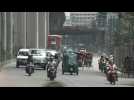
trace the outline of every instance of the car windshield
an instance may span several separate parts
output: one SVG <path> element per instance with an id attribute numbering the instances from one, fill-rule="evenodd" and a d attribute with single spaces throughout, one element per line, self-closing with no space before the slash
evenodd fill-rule
<path id="1" fill-rule="evenodd" d="M 19 52 L 19 56 L 28 56 L 28 52 L 21 52 L 23 51 Z"/>
<path id="2" fill-rule="evenodd" d="M 40 50 L 40 54 L 42 55 L 46 55 L 46 51 L 44 50 Z"/>
<path id="3" fill-rule="evenodd" d="M 41 53 L 40 50 L 31 50 L 31 54 L 33 55 L 37 55 Z"/>

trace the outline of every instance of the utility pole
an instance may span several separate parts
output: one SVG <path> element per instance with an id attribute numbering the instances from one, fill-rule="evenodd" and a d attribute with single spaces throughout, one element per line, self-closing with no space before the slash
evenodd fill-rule
<path id="1" fill-rule="evenodd" d="M 45 21 L 45 50 L 47 48 L 48 40 L 49 27 L 49 12 L 45 12 L 44 15 L 45 13 L 44 17 Z"/>
<path id="2" fill-rule="evenodd" d="M 11 23 L 10 21 L 11 25 L 11 45 L 10 49 L 11 59 L 13 56 L 13 12 L 11 12 L 10 15 L 10 19 Z"/>
<path id="3" fill-rule="evenodd" d="M 24 48 L 27 48 L 27 23 L 26 18 L 27 20 L 26 16 L 26 12 L 24 12 L 24 40 L 25 38 L 24 43 Z"/>
<path id="4" fill-rule="evenodd" d="M 6 63 L 6 54 L 7 52 L 6 53 L 7 45 L 7 24 L 6 26 L 7 22 L 6 19 L 7 21 L 6 12 L 4 12 L 4 46 L 5 56 L 4 54 L 5 58 L 5 59 L 4 59 Z"/>
<path id="5" fill-rule="evenodd" d="M 37 34 L 36 39 L 37 41 L 36 42 L 37 46 L 36 44 L 36 48 L 39 48 L 39 14 L 40 13 L 36 12 L 36 20 L 37 28 L 37 32 L 36 36 Z"/>

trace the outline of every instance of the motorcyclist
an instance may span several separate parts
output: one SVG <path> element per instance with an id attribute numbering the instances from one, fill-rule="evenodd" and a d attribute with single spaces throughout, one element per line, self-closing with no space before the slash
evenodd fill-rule
<path id="1" fill-rule="evenodd" d="M 27 63 L 28 64 L 33 63 L 33 57 L 30 53 L 28 56 Z"/>
<path id="2" fill-rule="evenodd" d="M 30 76 L 32 74 L 30 73 L 34 73 L 34 68 L 33 61 L 33 57 L 30 53 L 28 56 L 26 69 L 26 74 L 27 72 Z M 31 70 L 29 73 L 30 68 Z M 31 71 L 32 71 L 32 72 L 31 72 Z"/>
<path id="3" fill-rule="evenodd" d="M 57 70 L 56 61 L 55 61 L 53 56 L 51 55 L 48 62 L 47 67 L 47 75 L 49 78 L 49 71 L 53 68 L 55 71 L 55 75 L 57 72 Z"/>
<path id="4" fill-rule="evenodd" d="M 56 67 L 58 67 L 58 65 L 60 62 L 59 55 L 56 53 L 54 57 L 54 60 L 56 64 Z"/>
<path id="5" fill-rule="evenodd" d="M 53 59 L 52 55 L 49 53 L 47 59 L 47 71 L 50 66 L 51 66 Z"/>
<path id="6" fill-rule="evenodd" d="M 110 54 L 109 59 L 112 63 L 114 63 L 114 59 L 113 55 L 111 55 Z"/>
<path id="7" fill-rule="evenodd" d="M 107 69 L 107 80 L 109 76 L 112 72 L 113 73 L 116 75 L 116 81 L 118 81 L 117 68 L 117 66 L 113 63 L 110 61 L 108 66 Z"/>

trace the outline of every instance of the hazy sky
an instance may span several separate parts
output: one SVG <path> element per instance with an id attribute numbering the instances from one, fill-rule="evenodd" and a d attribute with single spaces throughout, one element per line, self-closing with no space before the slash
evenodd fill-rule
<path id="1" fill-rule="evenodd" d="M 70 16 L 70 12 L 65 12 L 66 17 L 67 16 Z M 96 12 L 90 12 L 93 13 L 98 13 Z"/>
<path id="2" fill-rule="evenodd" d="M 65 12 L 66 17 L 67 16 L 70 16 L 70 12 Z"/>

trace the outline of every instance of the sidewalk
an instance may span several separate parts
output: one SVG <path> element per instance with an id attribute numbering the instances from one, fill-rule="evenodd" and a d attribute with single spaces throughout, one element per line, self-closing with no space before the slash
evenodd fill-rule
<path id="1" fill-rule="evenodd" d="M 7 60 L 7 61 L 2 63 L 0 66 L 0 72 L 4 66 L 8 66 L 8 64 L 12 63 L 10 62 L 15 62 L 16 59 L 14 57 L 13 59 Z"/>

